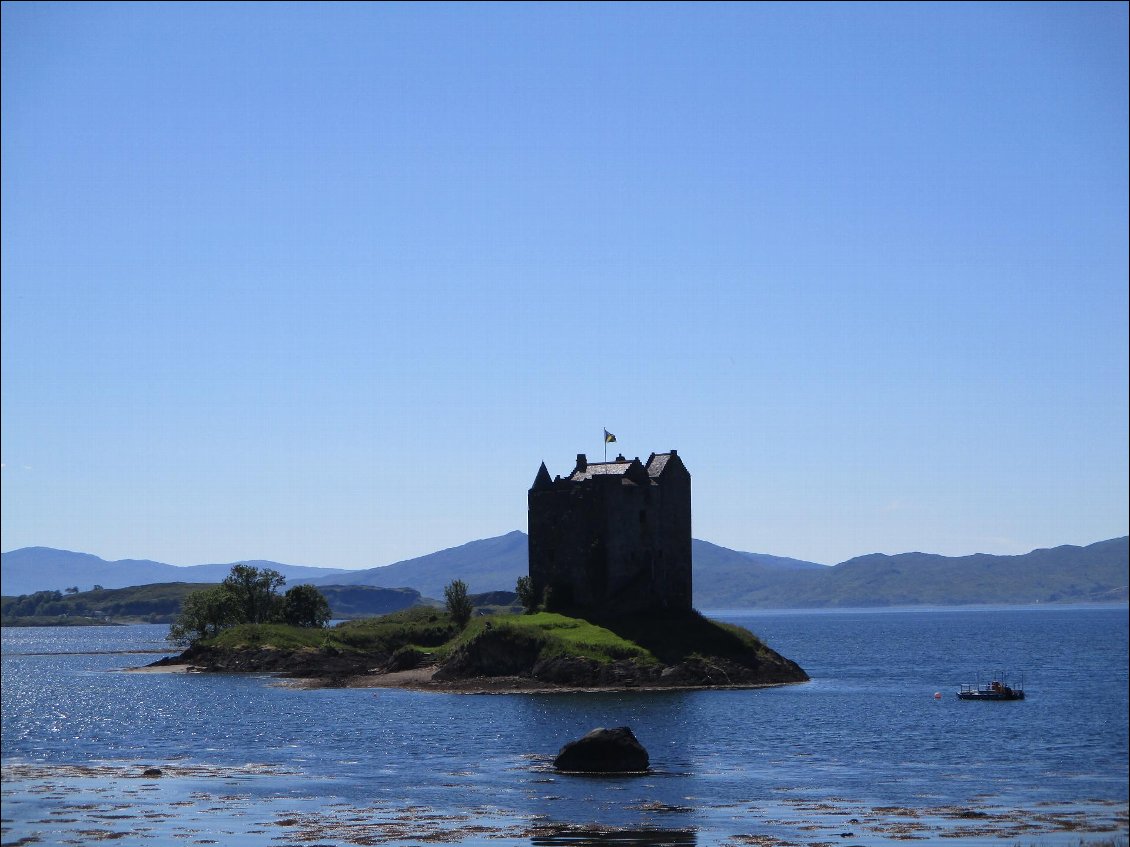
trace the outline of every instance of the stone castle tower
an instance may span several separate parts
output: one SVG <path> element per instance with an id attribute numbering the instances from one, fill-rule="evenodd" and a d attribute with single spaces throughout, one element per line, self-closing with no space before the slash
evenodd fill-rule
<path id="1" fill-rule="evenodd" d="M 528 495 L 529 577 L 539 598 L 548 586 L 553 607 L 582 609 L 600 616 L 656 610 L 689 610 L 692 606 L 691 512 L 690 475 L 674 449 L 667 453 L 652 453 L 646 464 L 618 455 L 614 461 L 591 463 L 581 453 L 570 476 L 551 478 L 543 462 Z"/>

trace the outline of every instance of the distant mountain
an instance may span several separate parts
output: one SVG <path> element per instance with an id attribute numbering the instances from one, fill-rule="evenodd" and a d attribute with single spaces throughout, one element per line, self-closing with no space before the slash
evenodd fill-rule
<path id="1" fill-rule="evenodd" d="M 527 535 L 520 531 L 514 531 L 501 536 L 473 541 L 463 545 L 388 565 L 365 570 L 351 571 L 339 576 L 305 579 L 301 581 L 317 586 L 334 583 L 381 586 L 409 586 L 418 590 L 426 597 L 443 598 L 443 588 L 456 577 L 467 583 L 469 592 L 478 593 L 499 590 L 513 590 L 518 577 L 528 572 Z"/>
<path id="2" fill-rule="evenodd" d="M 893 555 L 875 554 L 859 557 L 829 568 L 770 572 L 762 570 L 730 571 L 720 580 L 721 572 L 695 569 L 695 599 L 700 608 L 840 608 L 910 605 L 1031 604 L 1036 603 L 1126 601 L 1128 596 L 1128 538 L 1124 537 L 1081 547 L 1068 545 L 1014 556 L 977 555 L 954 557 L 920 553 Z"/>
<path id="3" fill-rule="evenodd" d="M 528 549 L 526 532 L 514 531 L 502 536 L 480 540 L 420 557 L 362 571 L 354 571 L 345 576 L 304 580 L 315 585 L 343 582 L 367 585 L 411 585 L 427 597 L 442 598 L 444 588 L 454 577 L 466 581 L 470 591 L 512 590 L 518 578 L 528 573 Z M 827 570 L 826 566 L 795 559 L 735 551 L 694 538 L 692 542 L 696 597 L 701 579 L 707 581 L 703 584 L 725 591 L 725 584 L 732 579 L 742 579 L 751 574 L 784 571 Z"/>
<path id="4" fill-rule="evenodd" d="M 62 590 L 74 586 L 87 591 L 97 584 L 107 589 L 170 582 L 217 583 L 229 574 L 233 564 L 206 564 L 182 567 L 148 560 L 128 560 L 107 561 L 91 554 L 40 547 L 30 547 L 3 553 L 0 566 L 0 591 L 5 596 L 17 596 L 43 590 Z M 349 571 L 256 560 L 241 562 L 261 569 L 270 568 L 282 573 L 290 583 L 316 576 L 329 576 Z"/>
<path id="5" fill-rule="evenodd" d="M 832 567 L 795 559 L 736 551 L 695 538 L 692 543 L 695 606 L 701 609 L 738 608 L 813 608 L 912 605 L 1021 604 L 1044 602 L 1126 601 L 1127 597 L 1128 539 L 1124 537 L 1083 547 L 1065 546 L 1014 556 L 977 555 L 952 557 L 920 553 L 862 556 Z M 443 587 L 454 578 L 462 578 L 473 592 L 510 588 L 527 570 L 527 535 L 518 531 L 394 564 L 333 578 L 337 581 L 371 585 L 409 585 L 430 597 L 442 597 Z"/>
<path id="6" fill-rule="evenodd" d="M 693 540 L 695 606 L 701 609 L 870 607 L 898 605 L 1024 604 L 1058 602 L 1127 601 L 1130 539 L 1123 537 L 1084 546 L 1063 546 L 1015 556 L 976 555 L 951 557 L 922 553 L 865 555 L 831 567 L 784 557 L 735 551 L 697 539 Z M 527 534 L 516 531 L 385 566 L 353 571 L 291 566 L 270 562 L 249 562 L 258 567 L 271 567 L 287 576 L 288 584 L 309 583 L 317 586 L 348 585 L 413 589 L 426 597 L 442 598 L 444 586 L 457 577 L 465 581 L 473 593 L 513 589 L 516 579 L 527 572 Z M 185 568 L 144 561 L 105 562 L 93 556 L 43 548 L 27 548 L 3 554 L 3 595 L 98 584 L 106 588 L 174 581 L 217 582 L 227 575 L 231 565 L 204 565 Z"/>
<path id="7" fill-rule="evenodd" d="M 319 590 L 326 599 L 331 608 L 333 618 L 354 618 L 378 616 L 424 603 L 417 590 L 402 588 L 393 589 L 369 586 L 339 585 L 320 586 Z"/>

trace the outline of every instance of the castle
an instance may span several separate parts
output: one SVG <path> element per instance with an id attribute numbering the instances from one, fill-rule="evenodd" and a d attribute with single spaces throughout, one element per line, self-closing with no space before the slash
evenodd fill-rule
<path id="1" fill-rule="evenodd" d="M 588 463 L 585 454 L 578 454 L 576 466 L 570 476 L 551 478 L 543 461 L 528 494 L 529 577 L 538 598 L 549 588 L 551 607 L 584 610 L 598 616 L 661 610 L 689 610 L 692 605 L 692 575 L 690 475 L 675 450 L 651 454 L 646 463 L 619 455 L 612 461 Z"/>

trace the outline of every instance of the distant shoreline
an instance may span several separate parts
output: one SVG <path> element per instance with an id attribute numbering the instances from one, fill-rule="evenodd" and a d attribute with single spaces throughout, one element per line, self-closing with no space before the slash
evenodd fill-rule
<path id="1" fill-rule="evenodd" d="M 710 608 L 700 610 L 702 614 L 709 616 L 753 615 L 846 614 L 872 614 L 922 612 L 1002 611 L 1057 611 L 1080 610 L 1121 609 L 1130 607 L 1130 598 L 1124 600 L 1106 601 L 1083 601 L 1013 604 L 994 603 L 950 605 L 919 604 L 911 605 L 841 607 L 794 607 L 790 608 L 764 607 Z M 80 622 L 74 620 L 53 622 L 25 622 L 18 618 L 0 619 L 0 628 L 26 628 L 60 626 L 76 627 L 93 626 L 169 625 L 166 621 L 154 622 L 138 619 L 123 619 L 111 621 L 92 620 Z M 365 618 L 344 618 L 341 620 L 353 620 Z"/>

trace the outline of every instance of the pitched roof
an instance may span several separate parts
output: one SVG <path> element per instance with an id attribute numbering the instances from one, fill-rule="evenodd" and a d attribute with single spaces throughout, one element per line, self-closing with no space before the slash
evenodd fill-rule
<path id="1" fill-rule="evenodd" d="M 669 461 L 675 453 L 673 451 L 666 453 L 654 453 L 650 456 L 646 466 L 649 475 L 653 478 L 660 476 L 666 468 Z"/>
<path id="2" fill-rule="evenodd" d="M 569 478 L 574 481 L 582 481 L 597 476 L 625 476 L 632 463 L 628 461 L 614 461 L 610 462 L 589 463 L 584 470 L 575 470 Z"/>

